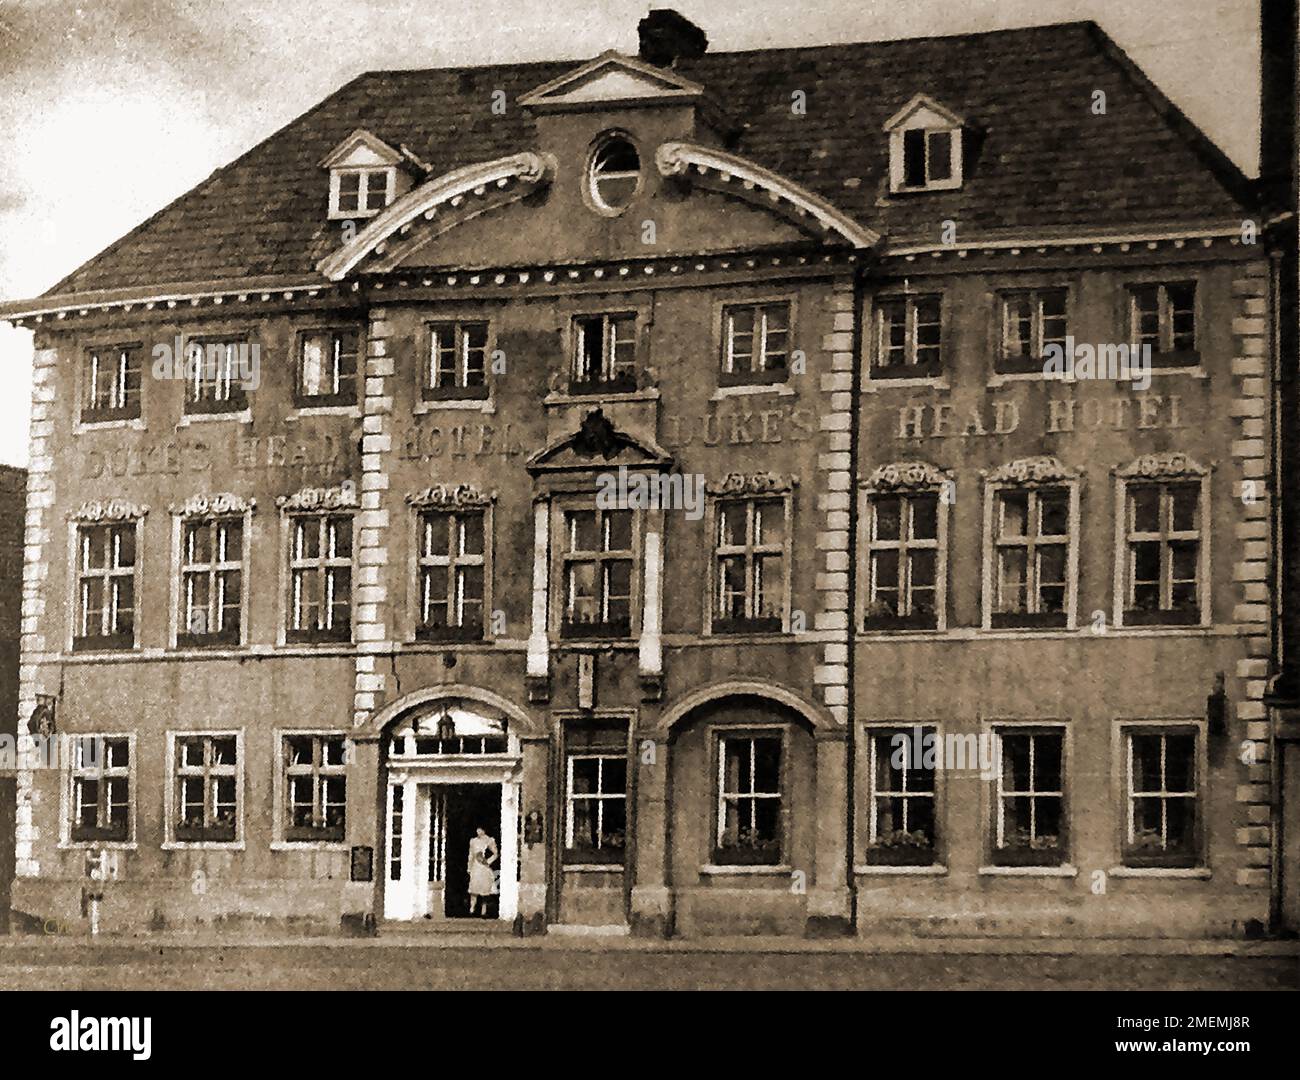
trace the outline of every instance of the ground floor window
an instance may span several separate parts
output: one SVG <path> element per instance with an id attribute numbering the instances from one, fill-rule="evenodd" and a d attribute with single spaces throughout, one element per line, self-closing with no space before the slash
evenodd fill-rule
<path id="1" fill-rule="evenodd" d="M 239 738 L 233 733 L 176 736 L 175 742 L 174 775 L 175 821 L 174 834 L 176 841 L 230 843 L 237 841 L 240 806 L 239 793 Z"/>
<path id="2" fill-rule="evenodd" d="M 714 862 L 720 864 L 780 864 L 782 852 L 782 831 L 784 735 L 778 730 L 753 732 L 728 732 L 720 734 L 717 741 L 717 811 Z"/>
<path id="3" fill-rule="evenodd" d="M 932 747 L 937 744 L 937 730 L 932 726 L 915 726 L 907 728 L 872 729 L 868 736 L 870 789 L 866 860 L 869 865 L 932 865 L 937 861 L 936 764 Z"/>
<path id="4" fill-rule="evenodd" d="M 131 745 L 128 736 L 78 736 L 72 742 L 72 807 L 70 837 L 73 842 L 126 842 L 130 840 L 131 812 Z"/>
<path id="5" fill-rule="evenodd" d="M 1198 732 L 1190 728 L 1144 726 L 1126 729 L 1124 736 L 1125 762 L 1126 816 L 1123 858 L 1126 866 L 1190 867 L 1198 864 L 1199 793 L 1198 788 Z"/>
<path id="6" fill-rule="evenodd" d="M 566 729 L 566 760 L 565 769 L 566 799 L 564 859 L 566 863 L 624 863 L 627 833 L 627 729 L 625 724 L 609 725 L 571 724 Z"/>
<path id="7" fill-rule="evenodd" d="M 1003 728 L 996 731 L 999 761 L 994 803 L 993 848 L 994 862 L 999 865 L 1058 865 L 1064 861 L 1066 825 L 1064 787 L 1064 729 L 1044 728 Z"/>
<path id="8" fill-rule="evenodd" d="M 295 734 L 284 736 L 282 747 L 287 820 L 285 840 L 302 842 L 341 842 L 345 837 L 346 814 L 346 780 L 345 739 L 344 735 Z"/>

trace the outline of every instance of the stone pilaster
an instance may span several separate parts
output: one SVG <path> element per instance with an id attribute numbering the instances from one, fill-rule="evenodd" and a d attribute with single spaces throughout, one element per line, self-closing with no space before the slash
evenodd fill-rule
<path id="1" fill-rule="evenodd" d="M 18 758 L 15 845 L 16 877 L 39 877 L 40 869 L 34 849 L 40 830 L 33 820 L 37 798 L 32 767 L 39 758 L 28 724 L 39 695 L 57 694 L 57 672 L 49 665 L 52 661 L 46 631 L 48 565 L 60 542 L 54 531 L 55 487 L 52 440 L 58 357 L 56 349 L 36 349 L 33 356 L 32 403 L 24 542 L 17 732 L 18 736 Z"/>
<path id="2" fill-rule="evenodd" d="M 819 412 L 824 451 L 818 455 L 816 481 L 816 589 L 821 601 L 814 625 L 818 631 L 831 631 L 834 639 L 822 642 L 820 659 L 813 675 L 818 694 L 839 725 L 847 725 L 849 716 L 848 663 L 850 603 L 850 506 L 852 495 L 852 409 L 854 299 L 852 283 L 842 283 L 833 287 L 828 308 L 831 329 L 823 338 L 823 348 L 829 359 L 829 369 L 821 374 Z"/>
<path id="3" fill-rule="evenodd" d="M 1268 808 L 1271 795 L 1267 714 L 1263 699 L 1268 675 L 1271 625 L 1270 620 L 1269 541 L 1270 515 L 1270 342 L 1268 304 L 1270 282 L 1268 265 L 1258 263 L 1242 267 L 1233 281 L 1232 296 L 1236 307 L 1232 327 L 1235 351 L 1232 363 L 1233 395 L 1228 412 L 1237 425 L 1228 471 L 1239 512 L 1232 539 L 1232 566 L 1237 595 L 1231 618 L 1245 633 L 1246 655 L 1237 662 L 1234 691 L 1228 695 L 1234 706 L 1229 735 L 1241 769 L 1235 795 L 1242 811 L 1235 839 L 1245 851 L 1247 864 L 1237 871 L 1237 885 L 1268 888 L 1271 853 Z"/>
<path id="4" fill-rule="evenodd" d="M 383 506 L 389 485 L 387 461 L 391 448 L 393 399 L 390 390 L 395 366 L 388 347 L 389 325 L 379 313 L 372 313 L 369 330 L 363 403 L 360 508 L 353 521 L 358 575 L 354 595 L 353 633 L 357 648 L 353 725 L 362 725 L 373 710 L 383 705 L 387 679 L 376 667 L 376 655 L 390 650 L 387 581 L 389 511 Z"/>

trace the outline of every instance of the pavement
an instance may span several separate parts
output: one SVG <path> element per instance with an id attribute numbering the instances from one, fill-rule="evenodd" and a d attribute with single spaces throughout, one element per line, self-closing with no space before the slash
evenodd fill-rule
<path id="1" fill-rule="evenodd" d="M 0 945 L 0 989 L 113 990 L 278 989 L 410 990 L 813 989 L 999 989 L 1300 990 L 1300 962 L 1294 942 L 1042 942 L 933 940 L 875 945 L 866 942 L 772 941 L 752 938 L 646 942 L 639 939 L 501 938 L 471 940 L 456 934 L 433 943 L 371 939 L 204 941 L 197 939 L 13 938 Z"/>

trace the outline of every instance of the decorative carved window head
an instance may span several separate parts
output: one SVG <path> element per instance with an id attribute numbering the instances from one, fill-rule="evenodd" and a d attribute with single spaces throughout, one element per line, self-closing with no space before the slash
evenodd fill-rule
<path id="1" fill-rule="evenodd" d="M 1061 484 L 1077 480 L 1080 476 L 1077 471 L 1066 466 L 1053 456 L 1045 455 L 1016 459 L 986 473 L 984 477 L 987 483 L 1025 486 L 1039 484 Z"/>
<path id="2" fill-rule="evenodd" d="M 867 479 L 865 486 L 869 491 L 902 491 L 940 488 L 952 480 L 949 473 L 927 462 L 915 461 L 904 461 L 885 464 L 875 469 Z"/>
<path id="3" fill-rule="evenodd" d="M 231 493 L 218 493 L 216 494 L 197 494 L 189 497 L 181 503 L 169 505 L 169 512 L 184 517 L 199 517 L 241 515 L 251 512 L 256 509 L 256 500 Z"/>
<path id="4" fill-rule="evenodd" d="M 349 480 L 335 487 L 304 488 L 290 495 L 277 496 L 276 503 L 281 510 L 289 512 L 305 512 L 355 509 L 359 505 L 355 484 Z"/>
<path id="5" fill-rule="evenodd" d="M 719 481 L 708 483 L 707 492 L 713 495 L 733 497 L 788 493 L 798 486 L 799 480 L 797 475 L 780 475 L 767 472 L 748 474 L 736 473 L 728 474 Z"/>
<path id="6" fill-rule="evenodd" d="M 1209 475 L 1212 467 L 1203 466 L 1183 452 L 1164 452 L 1140 456 L 1128 464 L 1116 470 L 1116 475 L 1125 479 L 1162 479 L 1197 478 Z"/>
<path id="7" fill-rule="evenodd" d="M 496 491 L 485 492 L 471 484 L 450 485 L 446 484 L 439 484 L 406 495 L 406 502 L 413 507 L 481 507 L 489 505 L 496 500 Z"/>
<path id="8" fill-rule="evenodd" d="M 83 502 L 77 509 L 68 514 L 69 521 L 88 523 L 109 522 L 123 522 L 139 520 L 148 514 L 149 506 L 122 499 L 112 499 L 103 501 L 96 500 Z"/>

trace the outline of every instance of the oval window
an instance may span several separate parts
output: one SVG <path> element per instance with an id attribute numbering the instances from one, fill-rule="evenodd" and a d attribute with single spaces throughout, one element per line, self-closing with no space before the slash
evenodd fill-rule
<path id="1" fill-rule="evenodd" d="M 592 200 L 598 208 L 608 211 L 621 211 L 630 204 L 639 187 L 641 165 L 638 152 L 630 140 L 623 135 L 611 135 L 598 144 L 592 156 L 589 171 L 589 189 Z"/>

